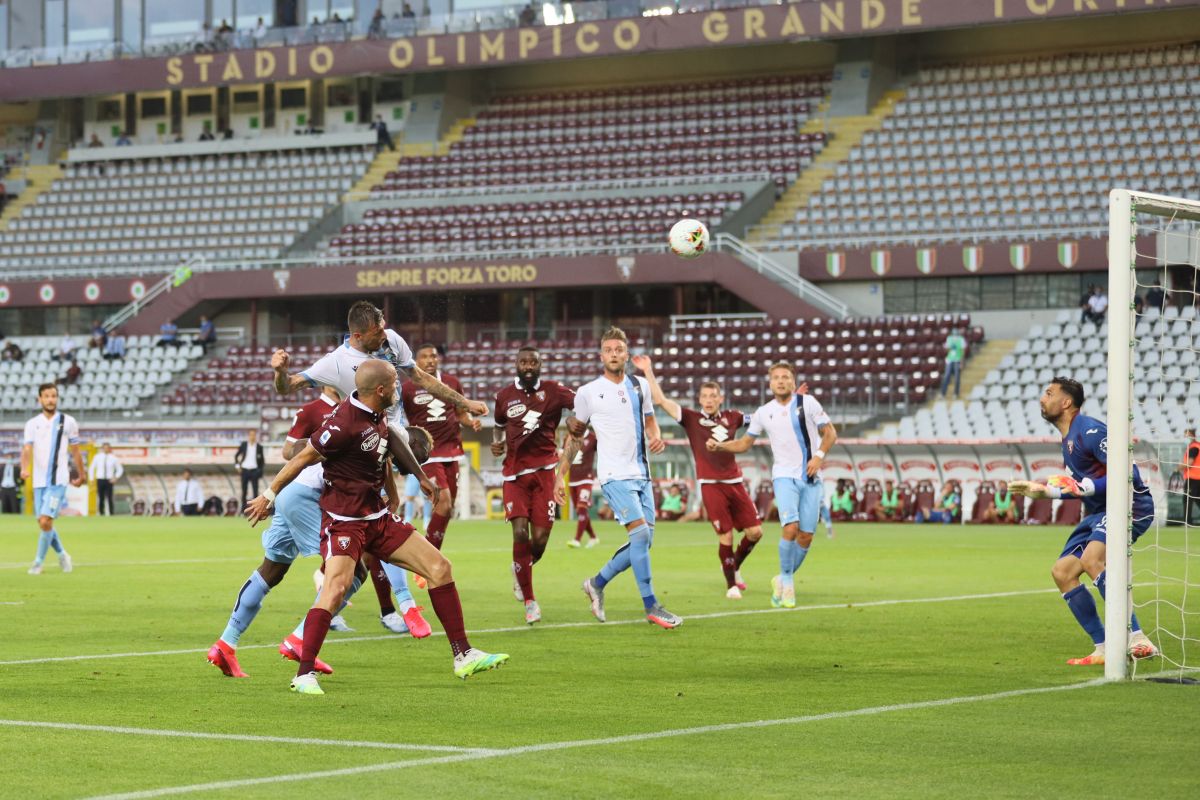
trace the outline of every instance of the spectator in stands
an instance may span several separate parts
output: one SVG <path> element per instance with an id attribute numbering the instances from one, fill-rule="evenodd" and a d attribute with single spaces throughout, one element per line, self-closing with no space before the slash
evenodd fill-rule
<path id="1" fill-rule="evenodd" d="M 19 488 L 22 482 L 18 458 L 16 453 L 5 453 L 3 458 L 0 462 L 0 513 L 7 514 L 15 514 L 20 513 L 20 497 Z"/>
<path id="2" fill-rule="evenodd" d="M 375 130 L 377 135 L 376 152 L 381 152 L 385 146 L 391 151 L 395 152 L 395 147 L 386 123 L 381 115 L 377 114 L 375 120 L 370 127 Z"/>
<path id="3" fill-rule="evenodd" d="M 216 340 L 215 325 L 207 316 L 201 314 L 198 335 L 195 341 L 201 345 L 205 353 L 207 353 L 209 346 L 215 344 Z"/>
<path id="4" fill-rule="evenodd" d="M 674 521 L 682 517 L 684 512 L 682 495 L 679 486 L 672 484 L 664 495 L 660 507 L 660 512 L 661 518 L 667 521 Z"/>
<path id="5" fill-rule="evenodd" d="M 207 128 L 205 128 L 200 135 L 198 140 L 202 142 L 210 141 L 214 141 L 215 137 L 213 133 Z"/>
<path id="6" fill-rule="evenodd" d="M 122 131 L 115 143 L 116 146 L 132 146 L 132 141 L 129 136 L 127 132 Z"/>
<path id="7" fill-rule="evenodd" d="M 1185 431 L 1188 442 L 1185 452 L 1184 463 L 1184 476 L 1186 480 L 1184 517 L 1186 525 L 1193 525 L 1197 524 L 1193 516 L 1193 509 L 1195 505 L 1200 505 L 1200 441 L 1197 440 L 1196 430 L 1193 426 Z"/>
<path id="8" fill-rule="evenodd" d="M 949 334 L 944 344 L 946 350 L 945 365 L 940 392 L 943 398 L 948 397 L 949 383 L 953 375 L 956 399 L 960 397 L 961 379 L 961 370 L 966 347 L 965 329 L 956 329 Z"/>
<path id="9" fill-rule="evenodd" d="M 1098 327 L 1104 323 L 1106 312 L 1108 305 L 1108 299 L 1102 287 L 1098 286 L 1092 286 L 1092 292 L 1087 301 L 1086 307 L 1083 311 L 1083 321 L 1090 321 Z"/>
<path id="10" fill-rule="evenodd" d="M 248 439 L 240 443 L 235 458 L 235 465 L 240 469 L 241 483 L 241 502 L 243 509 L 248 501 L 247 487 L 252 484 L 253 492 L 249 497 L 257 497 L 259 493 L 259 481 L 263 474 L 264 454 L 262 445 L 257 442 L 257 431 L 252 429 L 248 433 Z"/>
<path id="11" fill-rule="evenodd" d="M 259 16 L 255 27 L 252 32 L 252 35 L 256 44 L 265 38 L 268 30 L 263 17 Z"/>
<path id="12" fill-rule="evenodd" d="M 69 333 L 65 333 L 59 344 L 58 350 L 52 357 L 56 360 L 69 361 L 75 359 L 75 354 L 78 348 L 78 344 Z"/>
<path id="13" fill-rule="evenodd" d="M 9 340 L 5 345 L 2 352 L 0 350 L 0 361 L 22 362 L 24 354 L 23 351 L 15 341 Z"/>
<path id="14" fill-rule="evenodd" d="M 199 515 L 203 497 L 202 491 L 199 482 L 194 479 L 190 469 L 185 469 L 182 478 L 177 485 L 174 507 L 176 513 L 186 516 L 194 516 Z"/>
<path id="15" fill-rule="evenodd" d="M 377 7 L 372 17 L 368 28 L 367 35 L 369 39 L 378 39 L 383 38 L 385 18 L 384 13 L 381 7 Z"/>
<path id="16" fill-rule="evenodd" d="M 1162 286 L 1156 283 L 1147 291 L 1146 298 L 1146 308 L 1157 309 L 1160 313 L 1164 310 L 1167 300 L 1167 295 Z"/>
<path id="17" fill-rule="evenodd" d="M 831 503 L 831 518 L 836 521 L 847 521 L 852 519 L 855 508 L 855 498 L 853 489 L 850 483 L 844 479 L 838 479 Z"/>
<path id="18" fill-rule="evenodd" d="M 73 358 L 71 363 L 63 376 L 59 379 L 59 383 L 66 386 L 72 386 L 76 384 L 83 371 Z"/>
<path id="19" fill-rule="evenodd" d="M 108 338 L 103 351 L 103 358 L 107 360 L 123 359 L 126 352 L 126 338 L 117 328 Z"/>
<path id="20" fill-rule="evenodd" d="M 89 466 L 88 475 L 89 480 L 96 483 L 98 503 L 98 513 L 103 515 L 106 503 L 109 517 L 114 513 L 113 500 L 113 493 L 114 483 L 123 476 L 123 467 L 117 457 L 112 453 L 111 444 L 105 443 L 101 447 L 101 452 L 95 455 Z"/>
<path id="21" fill-rule="evenodd" d="M 155 346 L 164 347 L 168 346 L 177 347 L 181 344 L 178 338 L 178 327 L 172 320 L 168 319 L 160 326 L 160 338 Z"/>
<path id="22" fill-rule="evenodd" d="M 1135 318 L 1139 319 L 1144 314 L 1146 306 L 1145 299 L 1139 294 L 1135 294 L 1134 301 Z"/>
<path id="23" fill-rule="evenodd" d="M 527 6 L 522 9 L 519 15 L 519 27 L 533 27 L 537 21 L 537 10 L 531 1 Z"/>
<path id="24" fill-rule="evenodd" d="M 402 17 L 406 19 L 413 19 L 417 16 L 409 3 L 405 2 L 403 5 Z"/>
<path id="25" fill-rule="evenodd" d="M 1000 481 L 993 497 L 992 505 L 985 510 L 983 522 L 990 523 L 1018 524 L 1018 517 L 1015 502 L 1006 482 Z"/>
<path id="26" fill-rule="evenodd" d="M 105 146 L 98 136 L 95 132 L 93 132 L 88 143 L 87 148 L 101 148 Z"/>
<path id="27" fill-rule="evenodd" d="M 901 521 L 904 517 L 904 499 L 900 494 L 893 480 L 886 480 L 884 488 L 879 499 L 869 511 L 876 521 Z"/>
<path id="28" fill-rule="evenodd" d="M 961 506 L 961 492 L 957 481 L 951 480 L 944 485 L 940 496 L 934 509 L 918 509 L 914 522 L 919 523 L 937 521 L 946 524 L 953 522 L 958 518 Z"/>
<path id="29" fill-rule="evenodd" d="M 89 348 L 103 348 L 107 340 L 107 333 L 99 320 L 93 320 L 89 342 Z"/>

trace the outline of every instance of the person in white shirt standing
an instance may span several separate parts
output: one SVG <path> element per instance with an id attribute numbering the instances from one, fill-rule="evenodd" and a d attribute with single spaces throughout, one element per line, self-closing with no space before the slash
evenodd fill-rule
<path id="1" fill-rule="evenodd" d="M 772 606 L 795 608 L 794 573 L 804 561 L 813 538 L 823 497 L 823 489 L 819 473 L 826 454 L 837 439 L 837 431 L 818 401 L 808 394 L 798 394 L 794 368 L 789 364 L 781 362 L 770 367 L 768 377 L 773 399 L 754 411 L 746 435 L 730 441 L 720 442 L 710 439 L 706 445 L 709 451 L 739 453 L 748 451 L 757 437 L 767 434 L 773 453 L 772 473 L 775 497 L 783 529 L 779 546 L 780 574 L 772 578 Z"/>
<path id="2" fill-rule="evenodd" d="M 104 442 L 100 453 L 96 455 L 89 466 L 88 475 L 89 480 L 96 483 L 98 500 L 97 513 L 103 515 L 106 504 L 110 516 L 114 513 L 113 498 L 114 483 L 123 476 L 123 467 L 118 458 L 114 455 L 110 444 Z"/>
<path id="3" fill-rule="evenodd" d="M 257 431 L 252 429 L 248 433 L 248 439 L 241 442 L 235 456 L 235 464 L 240 470 L 242 501 L 242 507 L 246 506 L 248 495 L 251 499 L 259 494 L 259 481 L 263 474 L 264 451 L 262 445 L 257 440 Z M 247 486 L 252 486 L 253 494 L 247 495 Z"/>
<path id="4" fill-rule="evenodd" d="M 200 509 L 204 500 L 202 490 L 198 481 L 194 479 L 190 469 L 185 469 L 182 478 L 177 485 L 174 506 L 176 513 L 186 516 L 196 516 L 200 514 Z"/>
<path id="5" fill-rule="evenodd" d="M 28 573 L 35 575 L 42 573 L 44 560 L 49 549 L 54 548 L 64 573 L 73 570 L 70 555 L 65 551 L 55 527 L 54 520 L 65 507 L 67 486 L 81 486 L 84 474 L 78 426 L 74 418 L 58 411 L 58 390 L 54 383 L 45 383 L 39 386 L 38 397 L 43 411 L 25 424 L 21 474 L 23 479 L 33 481 L 35 514 L 41 531 L 35 559 Z M 70 477 L 67 452 L 74 461 L 76 476 Z"/>
<path id="6" fill-rule="evenodd" d="M 644 378 L 625 375 L 629 356 L 626 334 L 615 326 L 601 336 L 601 361 L 605 367 L 603 375 L 580 388 L 575 397 L 574 418 L 568 421 L 569 437 L 559 462 L 555 493 L 558 504 L 565 504 L 564 479 L 582 443 L 580 438 L 590 423 L 597 437 L 597 473 L 603 494 L 619 521 L 628 531 L 629 539 L 601 569 L 597 575 L 584 581 L 582 588 L 590 600 L 592 613 L 601 622 L 605 622 L 604 593 L 605 586 L 620 573 L 632 567 L 649 622 L 667 629 L 678 627 L 684 620 L 662 607 L 653 592 L 649 551 L 652 544 L 655 506 L 647 452 L 661 453 L 665 448 L 654 413 L 649 385 Z"/>

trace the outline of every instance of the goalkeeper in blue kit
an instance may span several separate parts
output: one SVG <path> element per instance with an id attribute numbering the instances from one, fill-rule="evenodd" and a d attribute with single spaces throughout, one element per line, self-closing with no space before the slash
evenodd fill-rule
<path id="1" fill-rule="evenodd" d="M 1068 475 L 1052 476 L 1047 482 L 1013 481 L 1008 484 L 1012 493 L 1035 498 L 1077 498 L 1083 500 L 1084 514 L 1078 526 L 1073 530 L 1052 570 L 1052 575 L 1074 617 L 1094 643 L 1094 651 L 1088 656 L 1068 660 L 1068 664 L 1078 666 L 1104 665 L 1105 630 L 1092 595 L 1079 579 L 1086 573 L 1104 598 L 1105 593 L 1106 539 L 1107 429 L 1105 423 L 1080 412 L 1085 397 L 1081 383 L 1069 378 L 1055 377 L 1047 386 L 1040 399 L 1041 416 L 1058 429 L 1062 437 L 1062 454 Z M 1151 525 L 1155 512 L 1153 499 L 1135 464 L 1132 476 L 1132 538 L 1135 542 Z M 1137 660 L 1158 655 L 1158 651 L 1141 630 L 1137 617 L 1134 613 L 1131 617 L 1130 655 Z"/>

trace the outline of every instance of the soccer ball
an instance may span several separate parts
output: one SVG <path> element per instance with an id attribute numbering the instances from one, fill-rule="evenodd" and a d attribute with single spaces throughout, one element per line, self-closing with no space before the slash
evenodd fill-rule
<path id="1" fill-rule="evenodd" d="M 669 234 L 669 245 L 672 252 L 678 256 L 688 259 L 696 258 L 708 251 L 710 238 L 708 229 L 702 222 L 692 219 L 683 219 L 676 223 L 672 228 Z"/>

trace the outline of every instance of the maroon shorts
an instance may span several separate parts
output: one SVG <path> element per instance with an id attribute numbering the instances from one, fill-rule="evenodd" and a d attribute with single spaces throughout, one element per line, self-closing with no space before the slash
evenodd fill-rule
<path id="1" fill-rule="evenodd" d="M 336 520 L 323 513 L 320 548 L 323 562 L 334 556 L 347 556 L 358 562 L 366 552 L 374 555 L 380 562 L 387 561 L 396 550 L 405 543 L 414 532 L 413 527 L 392 514 L 385 514 L 373 520 Z"/>
<path id="2" fill-rule="evenodd" d="M 761 525 L 758 513 L 743 484 L 705 483 L 701 485 L 702 500 L 708 517 L 717 533 L 723 533 L 733 530 L 741 531 Z"/>
<path id="3" fill-rule="evenodd" d="M 572 505 L 576 508 L 586 509 L 591 507 L 592 501 L 592 484 L 582 484 L 570 487 Z"/>
<path id="4" fill-rule="evenodd" d="M 554 499 L 554 492 L 556 473 L 555 469 L 542 469 L 518 477 L 511 481 L 505 480 L 503 488 L 503 498 L 506 514 L 506 521 L 521 518 L 527 518 L 532 526 L 543 529 L 550 529 L 553 525 L 557 510 L 557 505 Z"/>
<path id="5" fill-rule="evenodd" d="M 451 462 L 429 462 L 421 466 L 427 476 L 436 483 L 439 487 L 448 489 L 451 497 L 452 506 L 457 497 L 459 465 L 455 460 Z"/>

